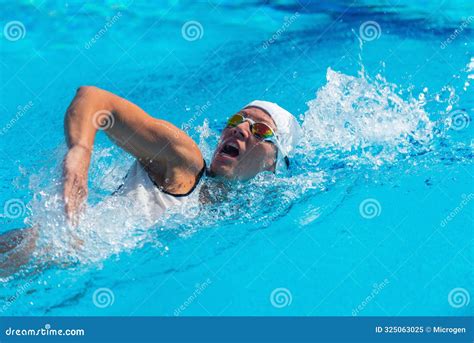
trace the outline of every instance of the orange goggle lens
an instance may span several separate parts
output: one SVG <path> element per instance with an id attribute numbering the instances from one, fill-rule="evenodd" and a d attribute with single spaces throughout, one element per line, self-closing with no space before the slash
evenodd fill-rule
<path id="1" fill-rule="evenodd" d="M 273 132 L 271 128 L 267 125 L 263 123 L 254 123 L 251 127 L 252 133 L 256 136 L 260 138 L 267 139 L 273 137 Z"/>
<path id="2" fill-rule="evenodd" d="M 264 139 L 268 139 L 273 137 L 274 135 L 273 131 L 267 124 L 258 122 L 254 122 L 246 118 L 239 114 L 236 114 L 231 117 L 228 121 L 227 125 L 231 127 L 234 127 L 242 123 L 246 120 L 250 122 L 250 127 L 252 134 L 253 134 L 259 138 Z"/>

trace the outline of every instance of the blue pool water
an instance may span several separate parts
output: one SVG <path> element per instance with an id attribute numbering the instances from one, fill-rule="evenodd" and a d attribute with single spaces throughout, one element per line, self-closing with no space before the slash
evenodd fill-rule
<path id="1" fill-rule="evenodd" d="M 47 252 L 36 252 L 36 258 L 51 257 L 62 267 L 37 268 L 31 265 L 14 277 L 2 279 L 0 298 L 2 315 L 467 315 L 473 313 L 473 203 L 474 29 L 474 12 L 470 1 L 334 1 L 320 4 L 312 1 L 277 1 L 272 4 L 258 1 L 161 1 L 156 4 L 116 0 L 100 4 L 54 1 L 2 1 L 0 140 L 0 211 L 0 232 L 37 223 L 41 226 L 40 244 L 54 247 Z M 107 197 L 119 186 L 133 160 L 99 134 L 90 174 L 89 209 L 76 233 L 86 241 L 82 251 L 71 250 L 59 200 L 62 158 L 65 151 L 62 120 L 66 108 L 79 85 L 97 85 L 133 101 L 154 116 L 166 119 L 183 128 L 198 142 L 208 162 L 225 118 L 253 99 L 273 100 L 297 114 L 305 131 L 290 177 L 277 177 L 263 174 L 246 184 L 237 184 L 216 203 L 176 209 L 149 228 L 139 209 L 121 200 Z"/>

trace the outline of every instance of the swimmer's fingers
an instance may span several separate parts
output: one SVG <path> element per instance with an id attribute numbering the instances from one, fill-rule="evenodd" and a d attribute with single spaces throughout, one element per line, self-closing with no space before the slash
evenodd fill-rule
<path id="1" fill-rule="evenodd" d="M 64 189 L 63 193 L 65 205 L 65 209 L 66 215 L 68 219 L 73 225 L 77 225 L 78 221 L 78 217 L 80 213 L 84 210 L 87 197 L 88 193 L 87 186 L 83 179 L 77 177 L 73 175 L 66 175 L 64 182 Z"/>
<path id="2" fill-rule="evenodd" d="M 64 203 L 67 219 L 77 225 L 77 216 L 80 212 L 87 197 L 87 186 L 86 182 L 82 177 L 70 172 L 65 174 L 64 181 Z"/>
<path id="3" fill-rule="evenodd" d="M 64 205 L 64 209 L 68 220 L 71 220 L 74 212 L 74 203 L 75 201 L 73 195 L 72 197 L 73 191 L 73 186 L 74 182 L 70 180 L 70 176 L 66 175 L 64 177 L 63 193 Z"/>
<path id="4" fill-rule="evenodd" d="M 78 215 L 84 207 L 84 206 L 88 193 L 87 183 L 88 175 L 88 170 L 90 162 L 91 152 L 88 150 L 80 146 L 72 146 L 68 152 L 64 160 L 63 167 L 63 194 L 65 205 L 65 210 L 68 220 L 77 226 Z"/>

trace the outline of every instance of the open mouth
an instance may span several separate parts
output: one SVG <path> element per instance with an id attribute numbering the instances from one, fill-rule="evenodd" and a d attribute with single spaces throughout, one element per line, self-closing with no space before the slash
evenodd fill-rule
<path id="1" fill-rule="evenodd" d="M 225 143 L 220 152 L 222 154 L 223 154 L 227 155 L 231 157 L 235 157 L 239 156 L 239 147 L 234 143 L 227 143 L 226 145 Z"/>

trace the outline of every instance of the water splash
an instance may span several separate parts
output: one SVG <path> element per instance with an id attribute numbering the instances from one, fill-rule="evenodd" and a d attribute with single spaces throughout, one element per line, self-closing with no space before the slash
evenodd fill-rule
<path id="1" fill-rule="evenodd" d="M 327 84 L 318 91 L 315 98 L 307 103 L 308 109 L 302 117 L 304 136 L 294 159 L 291 177 L 277 177 L 270 173 L 263 173 L 248 182 L 227 183 L 220 180 L 209 179 L 196 190 L 185 207 L 172 208 L 159 219 L 147 212 L 145 205 L 125 196 L 111 196 L 112 192 L 119 187 L 133 159 L 119 152 L 118 148 L 98 148 L 94 154 L 90 176 L 91 180 L 90 204 L 78 227 L 72 227 L 65 222 L 61 195 L 61 166 L 47 167 L 31 178 L 30 187 L 35 194 L 29 206 L 33 214 L 26 222 L 40 226 L 39 247 L 35 253 L 35 262 L 47 260 L 60 268 L 82 265 L 100 266 L 108 258 L 133 251 L 147 244 L 166 254 L 169 239 L 190 237 L 200 230 L 212 229 L 249 231 L 263 229 L 284 217 L 296 203 L 311 202 L 306 216 L 298 221 L 301 226 L 322 220 L 342 201 L 360 175 L 356 171 L 360 169 L 373 170 L 392 166 L 397 162 L 420 157 L 439 148 L 439 142 L 448 128 L 442 125 L 443 120 L 431 120 L 426 110 L 427 98 L 409 96 L 407 100 L 401 97 L 402 91 L 379 75 L 372 79 L 362 72 L 357 76 L 350 76 L 327 69 Z M 197 127 L 190 133 L 199 143 L 206 160 L 210 160 L 218 133 L 206 119 L 202 125 Z M 57 153 L 57 160 L 61 160 L 65 150 L 60 148 Z M 323 199 L 316 206 L 314 199 Z"/>
<path id="2" fill-rule="evenodd" d="M 336 72 L 329 68 L 326 75 L 327 84 L 318 91 L 315 98 L 307 103 L 309 108 L 305 114 L 303 126 L 305 133 L 305 138 L 301 151 L 313 151 L 325 156 L 336 151 L 338 160 L 344 156 L 344 160 L 352 165 L 369 165 L 375 167 L 381 166 L 387 163 L 392 163 L 402 156 L 428 150 L 433 139 L 433 125 L 423 107 L 423 103 L 416 99 L 403 100 L 396 92 L 396 86 L 387 82 L 380 74 L 373 80 L 364 75 L 357 77 L 347 75 Z"/>

